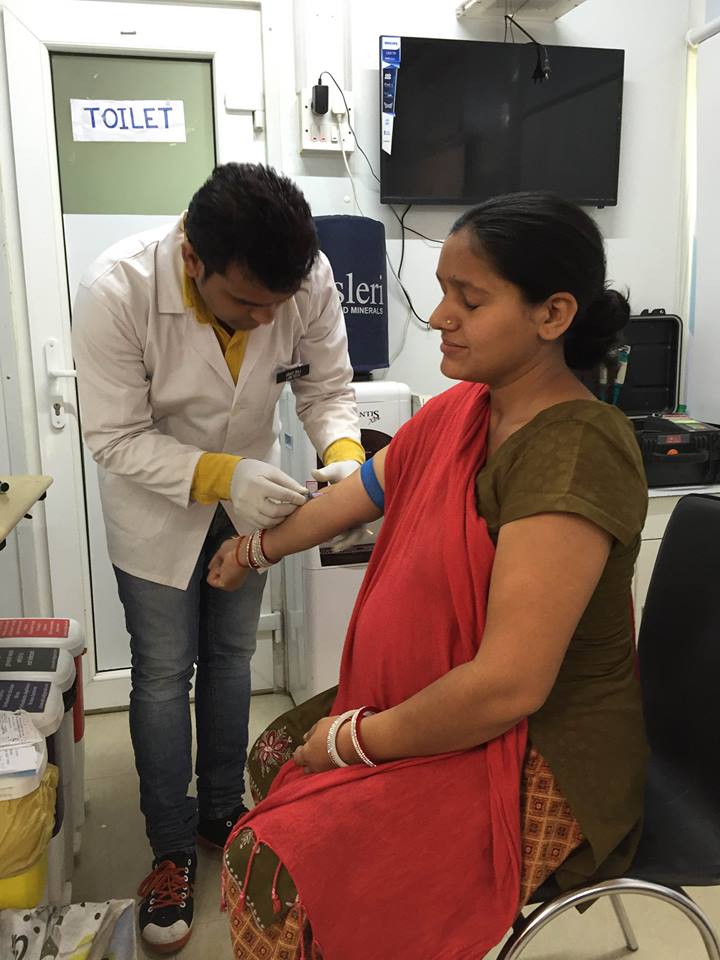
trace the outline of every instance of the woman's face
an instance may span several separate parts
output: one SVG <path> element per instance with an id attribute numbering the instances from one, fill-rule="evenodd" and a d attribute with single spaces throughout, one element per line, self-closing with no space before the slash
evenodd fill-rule
<path id="1" fill-rule="evenodd" d="M 489 263 L 473 250 L 468 230 L 462 230 L 448 237 L 442 248 L 437 275 L 444 297 L 431 316 L 430 326 L 442 333 L 442 372 L 451 379 L 481 382 L 497 387 L 511 381 L 533 366 L 547 342 L 539 332 L 548 313 L 547 305 L 534 306 L 526 302 L 519 288 L 499 276 Z"/>

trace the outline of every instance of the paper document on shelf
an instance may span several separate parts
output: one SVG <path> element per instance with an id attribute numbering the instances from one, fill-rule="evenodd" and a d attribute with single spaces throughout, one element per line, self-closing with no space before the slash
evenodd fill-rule
<path id="1" fill-rule="evenodd" d="M 26 712 L 22 711 L 13 712 L 9 711 L 0 711 L 0 748 L 14 746 L 31 745 L 42 742 L 43 738 Z"/>
<path id="2" fill-rule="evenodd" d="M 37 772 L 39 763 L 40 757 L 35 747 L 31 745 L 0 747 L 0 776 L 14 774 L 29 775 Z"/>

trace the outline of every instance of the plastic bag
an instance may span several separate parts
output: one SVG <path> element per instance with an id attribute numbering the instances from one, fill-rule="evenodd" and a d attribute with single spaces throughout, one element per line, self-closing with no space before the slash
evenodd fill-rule
<path id="1" fill-rule="evenodd" d="M 5 960 L 136 960 L 136 945 L 134 911 L 134 900 L 118 900 L 99 904 L 84 903 L 62 907 L 46 907 L 31 911 L 15 910 L 0 911 L 0 956 Z"/>
<path id="2" fill-rule="evenodd" d="M 52 836 L 55 818 L 56 791 L 58 782 L 58 768 L 49 763 L 40 784 L 32 793 L 20 798 L 0 801 L 0 880 L 28 871 L 44 852 Z"/>

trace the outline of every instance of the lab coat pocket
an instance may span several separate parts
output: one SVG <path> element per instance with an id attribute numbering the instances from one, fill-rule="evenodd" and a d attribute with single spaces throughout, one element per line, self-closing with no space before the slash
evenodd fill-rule
<path id="1" fill-rule="evenodd" d="M 166 497 L 148 490 L 128 479 L 112 474 L 100 475 L 100 491 L 104 517 L 107 524 L 139 540 L 150 540 L 163 529 L 173 508 L 173 503 Z"/>

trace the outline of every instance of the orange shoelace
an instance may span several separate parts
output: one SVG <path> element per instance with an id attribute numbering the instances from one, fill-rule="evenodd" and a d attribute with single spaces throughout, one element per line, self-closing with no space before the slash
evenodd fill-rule
<path id="1" fill-rule="evenodd" d="M 143 898 L 152 893 L 152 909 L 157 910 L 171 906 L 181 906 L 192 891 L 192 884 L 189 878 L 187 867 L 176 865 L 172 860 L 165 860 L 158 864 L 142 882 L 138 890 L 138 895 Z"/>

